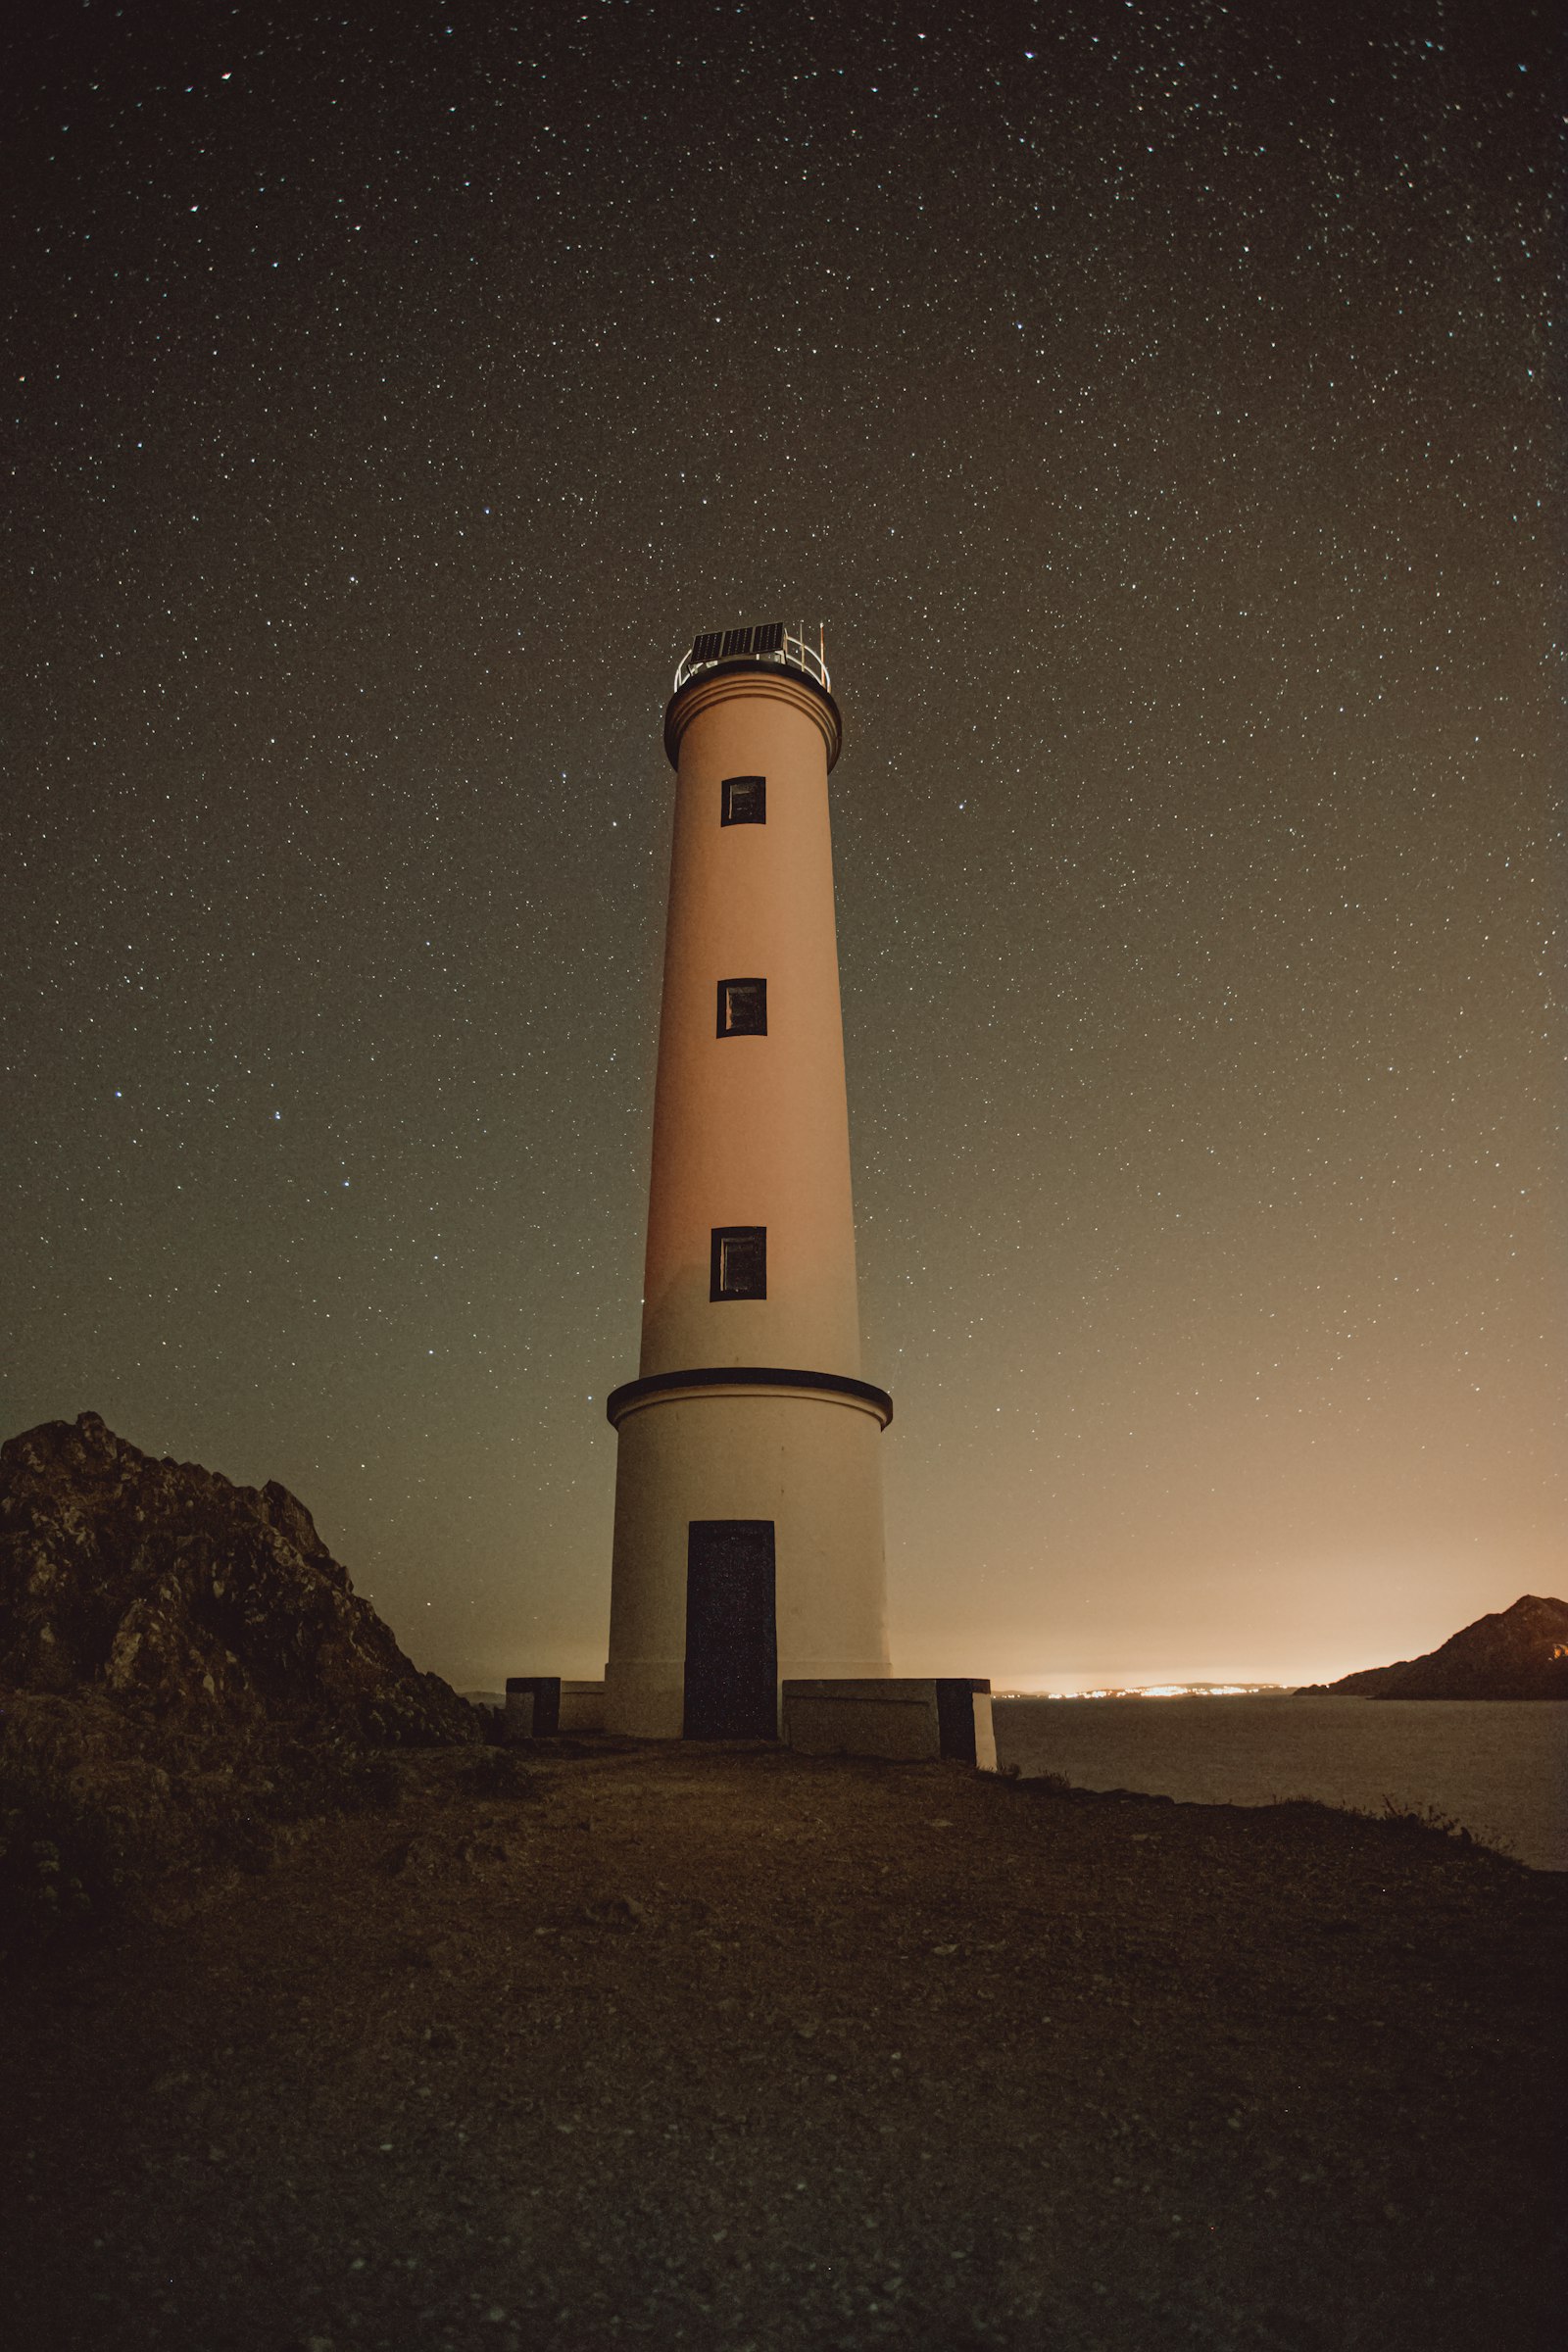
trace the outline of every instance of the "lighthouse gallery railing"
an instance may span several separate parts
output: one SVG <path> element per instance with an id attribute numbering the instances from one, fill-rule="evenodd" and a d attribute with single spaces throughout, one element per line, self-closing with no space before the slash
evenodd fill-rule
<path id="1" fill-rule="evenodd" d="M 830 691 L 830 678 L 820 647 L 814 648 L 805 639 L 803 623 L 799 633 L 789 633 L 786 624 L 764 624 L 700 634 L 676 669 L 673 691 L 678 692 L 691 677 L 729 661 L 745 660 L 797 669 Z"/>

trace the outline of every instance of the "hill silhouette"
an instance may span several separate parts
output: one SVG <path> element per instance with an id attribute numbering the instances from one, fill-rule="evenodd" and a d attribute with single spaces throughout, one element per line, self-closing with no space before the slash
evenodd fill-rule
<path id="1" fill-rule="evenodd" d="M 164 1721 L 243 1730 L 282 1723 L 391 1746 L 470 1741 L 474 1714 L 441 1678 L 418 1672 L 321 1541 L 306 1506 L 275 1481 L 256 1491 L 196 1465 L 153 1458 L 111 1432 L 99 1415 L 85 1411 L 75 1422 L 48 1422 L 0 1446 L 0 1685 L 18 1692 L 99 1698 Z"/>
<path id="2" fill-rule="evenodd" d="M 199 1466 L 147 1456 L 92 1413 L 36 1427 L 0 1446 L 0 1959 L 49 1950 L 143 1907 L 173 1914 L 233 1872 L 269 1869 L 303 1822 L 397 1804 L 416 1750 L 467 1748 L 479 1739 L 477 1715 L 437 1676 L 419 1673 L 327 1549 L 303 1503 L 275 1482 L 254 1491 Z"/>
<path id="3" fill-rule="evenodd" d="M 1373 1698 L 1437 1699 L 1568 1699 L 1568 1603 L 1558 1598 L 1523 1595 L 1508 1610 L 1484 1615 L 1430 1653 L 1383 1667 L 1355 1672 L 1313 1690 Z"/>

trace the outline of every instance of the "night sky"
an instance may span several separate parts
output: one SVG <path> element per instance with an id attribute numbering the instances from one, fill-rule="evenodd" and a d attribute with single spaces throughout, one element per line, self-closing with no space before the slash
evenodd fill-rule
<path id="1" fill-rule="evenodd" d="M 1552 784 L 1561 736 L 1547 673 L 1560 474 L 1544 341 L 1551 283 L 1548 11 L 1498 5 L 775 7 L 630 0 L 425 8 L 23 4 L 4 32 L 13 521 L 7 569 L 4 1433 L 91 1407 L 140 1446 L 291 1488 L 417 1660 L 476 1689 L 515 1672 L 604 1670 L 614 1453 L 603 1397 L 635 1370 L 671 780 L 660 741 L 672 668 L 696 629 L 777 617 L 821 622 L 847 731 L 833 812 L 867 1376 L 896 1394 L 885 1459 L 895 1667 L 1042 1684 L 1326 1676 L 1416 1651 L 1524 1592 L 1564 1592 Z"/>

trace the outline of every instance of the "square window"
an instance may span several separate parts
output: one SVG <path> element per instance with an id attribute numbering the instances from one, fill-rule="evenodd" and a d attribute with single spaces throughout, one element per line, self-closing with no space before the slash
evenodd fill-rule
<path id="1" fill-rule="evenodd" d="M 767 1031 L 766 979 L 754 977 L 720 980 L 717 985 L 717 1035 L 721 1037 L 737 1035 L 765 1035 Z"/>
<path id="2" fill-rule="evenodd" d="M 710 1300 L 766 1298 L 766 1228 L 756 1227 L 711 1229 Z"/>
<path id="3" fill-rule="evenodd" d="M 721 824 L 765 823 L 765 778 L 759 776 L 736 776 L 723 779 L 721 786 Z"/>

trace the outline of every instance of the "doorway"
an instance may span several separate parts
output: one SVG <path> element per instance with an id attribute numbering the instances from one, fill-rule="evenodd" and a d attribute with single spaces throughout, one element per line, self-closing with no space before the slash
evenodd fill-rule
<path id="1" fill-rule="evenodd" d="M 689 1522 L 683 1736 L 688 1739 L 777 1739 L 777 1660 L 775 1599 L 774 1522 L 756 1520 L 717 1520 Z"/>

